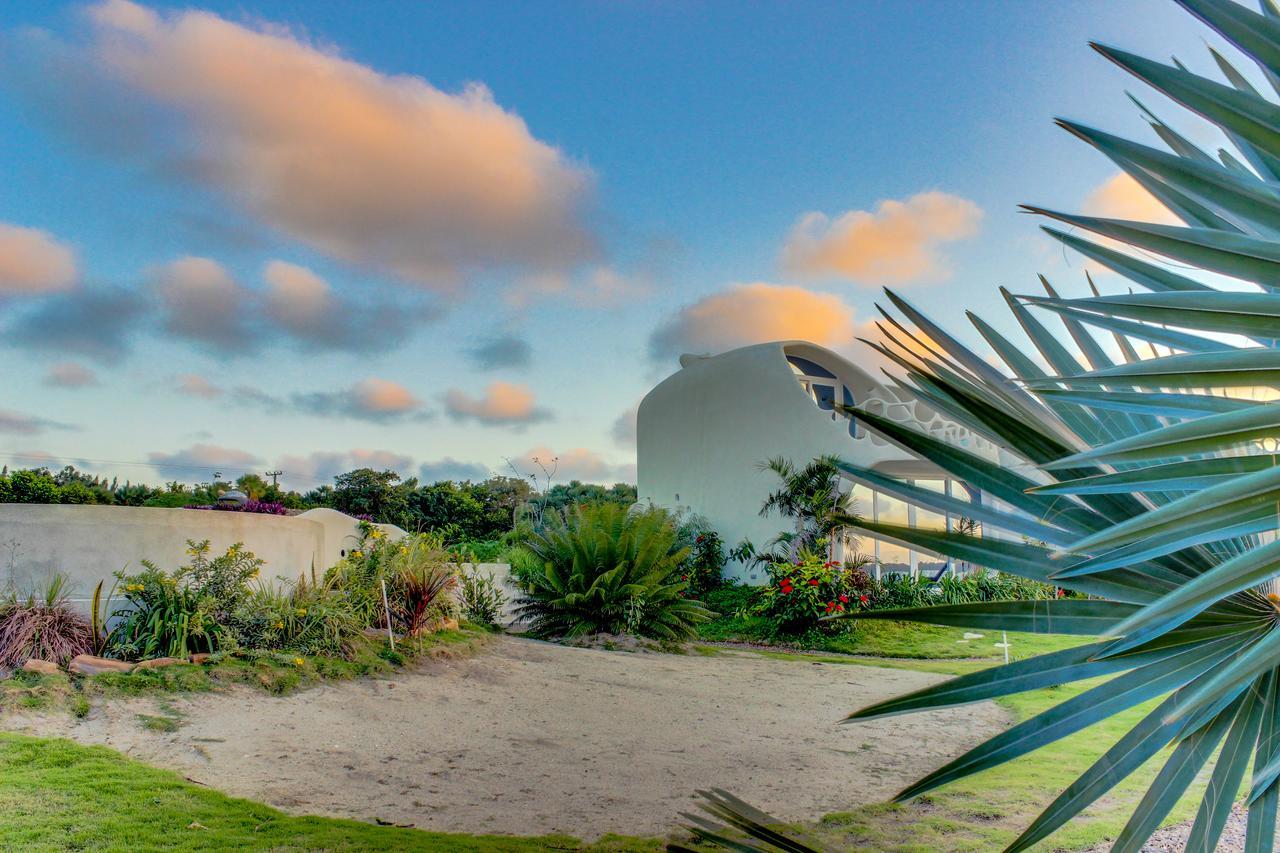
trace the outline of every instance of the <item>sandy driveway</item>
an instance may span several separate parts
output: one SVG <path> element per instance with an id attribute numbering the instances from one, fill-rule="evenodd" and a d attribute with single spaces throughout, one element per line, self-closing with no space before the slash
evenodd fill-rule
<path id="1" fill-rule="evenodd" d="M 879 799 L 1008 724 L 1007 715 L 991 704 L 840 726 L 836 721 L 856 706 L 934 682 L 939 676 L 901 670 L 768 659 L 744 652 L 715 657 L 642 654 L 566 647 L 502 637 L 476 658 L 435 663 L 389 680 L 336 684 L 277 699 L 243 689 L 217 695 L 191 695 L 173 700 L 185 723 L 175 734 L 142 730 L 136 714 L 156 712 L 153 700 L 113 701 L 79 722 L 66 715 L 5 717 L 6 728 L 103 744 L 231 793 L 272 804 L 288 811 L 387 820 L 438 830 L 526 834 L 562 832 L 593 839 L 602 833 L 663 834 L 676 825 L 695 788 L 721 786 L 786 819 L 808 819 Z"/>

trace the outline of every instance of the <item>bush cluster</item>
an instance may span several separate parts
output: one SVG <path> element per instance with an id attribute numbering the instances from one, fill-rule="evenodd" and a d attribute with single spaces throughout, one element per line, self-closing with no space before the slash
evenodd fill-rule
<path id="1" fill-rule="evenodd" d="M 156 657 L 182 657 L 201 652 L 252 651 L 341 657 L 350 653 L 368 629 L 389 629 L 402 635 L 417 636 L 434 629 L 460 613 L 453 594 L 458 574 L 439 538 L 428 533 L 391 542 L 376 525 L 364 523 L 360 543 L 323 577 L 264 583 L 260 577 L 264 563 L 238 544 L 212 557 L 209 542 L 188 542 L 189 563 L 171 573 L 147 562 L 144 571 L 132 574 L 118 573 L 116 588 L 126 603 L 112 613 L 113 623 L 102 647 L 106 656 L 133 661 Z"/>
<path id="2" fill-rule="evenodd" d="M 868 558 L 856 556 L 848 562 L 832 561 L 805 551 L 794 563 L 777 561 L 768 564 L 769 584 L 752 590 L 745 612 L 773 620 L 777 635 L 799 635 L 815 629 L 827 632 L 847 631 L 853 623 L 845 620 L 825 621 L 830 618 L 862 610 L 892 609 L 1006 600 L 1050 599 L 1062 594 L 1054 586 L 1014 576 L 981 569 L 962 577 L 946 577 L 937 582 L 900 574 L 887 574 L 877 581 L 865 570 L 872 565 Z"/>

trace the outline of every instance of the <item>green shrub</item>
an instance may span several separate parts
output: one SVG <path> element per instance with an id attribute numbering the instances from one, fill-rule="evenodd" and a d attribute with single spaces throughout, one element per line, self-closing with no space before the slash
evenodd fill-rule
<path id="1" fill-rule="evenodd" d="M 861 556 L 847 564 L 828 560 L 811 552 L 803 552 L 795 563 L 774 562 L 767 567 L 771 583 L 759 589 L 752 606 L 753 613 L 773 619 L 780 634 L 796 634 L 820 627 L 829 632 L 848 630 L 849 622 L 819 622 L 825 617 L 838 615 L 869 606 L 874 583 L 861 566 L 869 562 Z"/>
<path id="2" fill-rule="evenodd" d="M 490 571 L 483 575 L 476 569 L 463 572 L 460 577 L 459 596 L 463 614 L 468 621 L 491 628 L 499 628 L 507 596 L 496 582 L 494 574 Z"/>
<path id="3" fill-rule="evenodd" d="M 341 656 L 347 653 L 366 625 L 358 617 L 349 600 L 337 590 L 311 585 L 301 579 L 297 584 L 280 586 L 264 586 L 254 591 L 233 615 L 231 626 L 239 646 L 247 649 L 297 652 L 308 656 L 321 655 Z"/>
<path id="4" fill-rule="evenodd" d="M 595 633 L 628 633 L 660 639 L 682 639 L 694 635 L 696 626 L 713 615 L 699 601 L 685 597 L 688 584 L 681 579 L 682 565 L 689 552 L 678 546 L 677 529 L 670 514 L 660 509 L 629 511 L 617 503 L 577 506 L 564 514 L 548 512 L 544 529 L 527 534 L 512 569 L 524 592 L 517 605 L 520 616 L 529 622 L 532 635 L 542 637 L 572 637 Z"/>
<path id="5" fill-rule="evenodd" d="M 689 583 L 689 594 L 693 597 L 701 599 L 723 583 L 723 570 L 726 560 L 724 545 L 719 534 L 702 523 L 695 521 L 681 529 L 682 536 L 688 543 L 689 552 L 682 567 L 682 578 Z"/>
<path id="6" fill-rule="evenodd" d="M 191 590 L 179 584 L 177 579 L 148 563 L 148 569 L 132 576 L 117 572 L 121 590 L 129 605 L 114 612 L 113 617 L 117 620 L 108 633 L 104 646 L 104 655 L 125 660 L 141 660 L 159 657 L 186 657 L 195 652 L 212 652 L 221 646 L 226 636 L 223 626 L 213 619 L 209 610 Z"/>
<path id="7" fill-rule="evenodd" d="M 430 533 L 408 536 L 396 541 L 388 540 L 381 528 L 365 523 L 362 527 L 363 536 L 358 546 L 326 574 L 324 585 L 345 597 L 358 621 L 365 626 L 386 627 L 388 607 L 395 630 L 410 634 L 419 633 L 432 622 L 461 615 L 456 599 L 448 594 L 456 583 L 457 568 L 439 535 Z M 383 600 L 384 582 L 387 601 Z"/>

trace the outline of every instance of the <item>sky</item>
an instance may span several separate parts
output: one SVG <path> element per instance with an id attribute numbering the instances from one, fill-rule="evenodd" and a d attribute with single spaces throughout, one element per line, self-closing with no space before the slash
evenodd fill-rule
<path id="1" fill-rule="evenodd" d="M 688 352 L 714 352 L 761 340 L 809 338 L 876 369 L 874 353 L 853 339 L 869 335 L 886 285 L 954 328 L 969 308 L 1011 331 L 997 288 L 1035 293 L 1042 272 L 1066 295 L 1084 294 L 1084 266 L 1016 209 L 1019 202 L 1132 219 L 1165 213 L 1102 156 L 1051 123 L 1059 115 L 1150 143 L 1152 135 L 1125 90 L 1198 143 L 1220 145 L 1204 127 L 1089 49 L 1090 39 L 1210 74 L 1209 33 L 1169 0 L 752 2 L 345 3 L 316 0 L 179 3 L 28 3 L 0 4 L 0 464 L 77 467 L 144 483 L 280 470 L 282 483 L 305 491 L 354 466 L 388 467 L 429 480 L 527 472 L 558 458 L 557 480 L 635 481 L 634 406 Z"/>

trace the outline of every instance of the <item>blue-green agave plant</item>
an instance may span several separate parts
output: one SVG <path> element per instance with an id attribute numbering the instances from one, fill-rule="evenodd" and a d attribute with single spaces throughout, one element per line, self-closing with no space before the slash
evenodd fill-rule
<path id="1" fill-rule="evenodd" d="M 920 621 L 966 628 L 1073 634 L 1091 638 L 1085 645 L 982 671 L 857 711 L 851 721 L 962 704 L 1105 675 L 1100 683 L 974 748 L 899 793 L 901 801 L 1028 753 L 1128 708 L 1159 699 L 1157 706 L 1041 813 L 1007 849 L 1022 850 L 1045 838 L 1162 750 L 1174 746 L 1112 849 L 1138 851 L 1205 766 L 1213 766 L 1186 848 L 1213 851 L 1240 790 L 1248 801 L 1246 851 L 1273 850 L 1280 792 L 1280 600 L 1268 594 L 1268 583 L 1280 574 L 1280 507 L 1280 404 L 1257 401 L 1257 389 L 1280 389 L 1280 29 L 1280 11 L 1264 0 L 1259 13 L 1231 0 L 1175 0 L 1259 66 L 1270 92 L 1261 92 L 1222 55 L 1210 52 L 1224 83 L 1099 44 L 1094 49 L 1144 83 L 1222 129 L 1224 149 L 1202 150 L 1135 100 L 1163 147 L 1134 142 L 1066 120 L 1058 124 L 1105 155 L 1184 222 L 1179 226 L 1080 216 L 1029 206 L 1025 209 L 1063 224 L 1043 229 L 1067 246 L 1126 278 L 1144 292 L 1098 296 L 1067 300 L 1042 279 L 1045 295 L 1003 296 L 1046 368 L 976 315 L 968 318 L 1009 370 L 999 370 L 892 292 L 877 348 L 900 367 L 894 381 L 999 449 L 999 457 L 943 442 L 868 411 L 850 409 L 866 427 L 997 499 L 975 506 L 850 463 L 839 465 L 848 477 L 935 512 L 976 518 L 996 539 L 863 521 L 865 533 L 1061 586 L 1090 597 L 1050 601 L 984 603 L 865 613 L 853 617 Z M 1233 277 L 1254 286 L 1226 292 L 1197 279 L 1195 270 Z M 1059 341 L 1043 323 L 1056 314 L 1068 337 Z M 721 818 L 734 804 L 721 799 L 709 804 Z M 777 847 L 743 820 L 738 828 Z"/>

